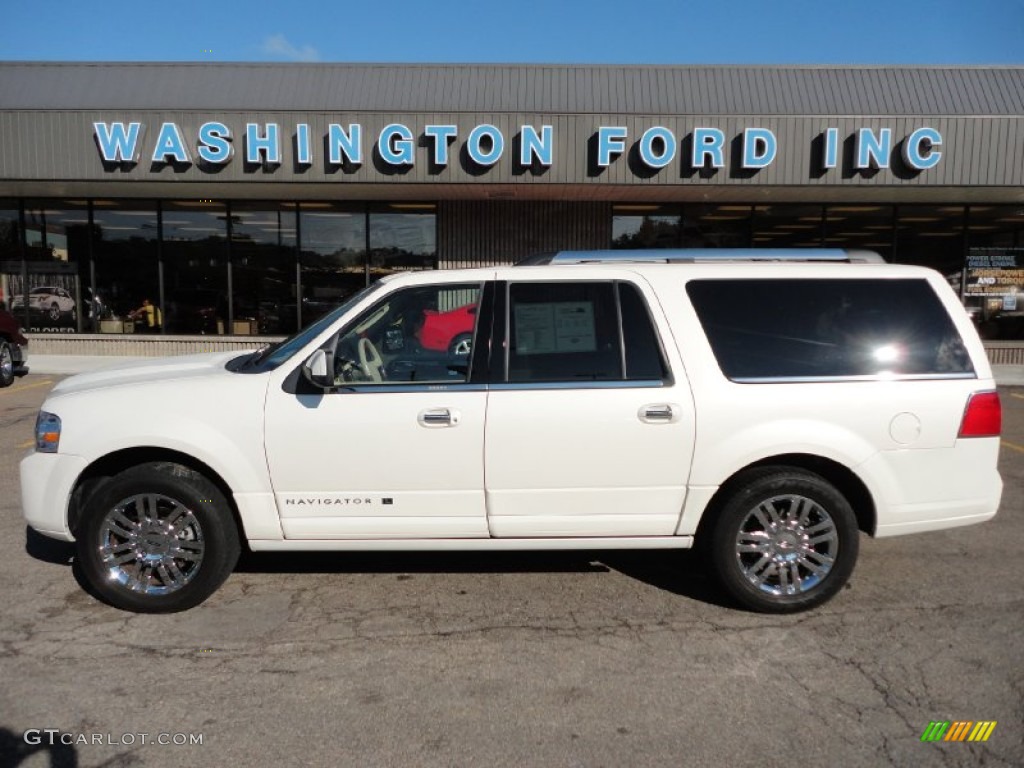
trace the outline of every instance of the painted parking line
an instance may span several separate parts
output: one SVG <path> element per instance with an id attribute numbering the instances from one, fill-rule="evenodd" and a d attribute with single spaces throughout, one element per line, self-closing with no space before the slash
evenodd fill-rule
<path id="1" fill-rule="evenodd" d="M 19 449 L 23 449 L 28 448 L 34 445 L 35 444 L 35 440 L 29 440 L 19 445 L 18 446 Z"/>
<path id="2" fill-rule="evenodd" d="M 52 380 L 45 380 L 22 386 L 14 386 L 7 389 L 3 392 L 4 394 L 23 391 L 44 386 L 52 385 Z"/>
<path id="3" fill-rule="evenodd" d="M 1006 440 L 1001 441 L 1002 446 L 1006 447 L 1019 452 L 1024 453 L 1024 446 L 1018 445 Z"/>
<path id="4" fill-rule="evenodd" d="M 1010 393 L 1010 396 L 1016 398 L 1020 399 L 1024 399 L 1024 395 L 1017 393 Z"/>

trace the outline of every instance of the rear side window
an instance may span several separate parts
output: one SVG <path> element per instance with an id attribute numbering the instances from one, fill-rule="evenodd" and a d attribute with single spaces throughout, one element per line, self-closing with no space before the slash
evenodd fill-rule
<path id="1" fill-rule="evenodd" d="M 512 283 L 509 288 L 509 331 L 508 382 L 515 383 L 630 381 L 663 381 L 668 375 L 660 344 L 643 298 L 635 287 L 627 283 L 605 282 Z"/>
<path id="2" fill-rule="evenodd" d="M 903 376 L 973 376 L 974 368 L 961 338 L 937 295 L 925 280 L 915 279 L 800 279 L 719 279 L 690 281 L 686 289 L 723 373 L 732 380 L 747 381 L 812 378 L 843 378 L 884 375 Z"/>

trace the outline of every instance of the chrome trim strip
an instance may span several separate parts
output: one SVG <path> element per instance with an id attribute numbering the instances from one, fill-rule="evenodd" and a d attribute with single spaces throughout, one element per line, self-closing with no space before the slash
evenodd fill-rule
<path id="1" fill-rule="evenodd" d="M 875 382 L 888 381 L 956 380 L 977 379 L 977 374 L 973 372 L 963 373 L 929 374 L 884 374 L 849 376 L 819 376 L 797 377 L 726 377 L 734 383 L 749 384 L 809 383 Z"/>
<path id="2" fill-rule="evenodd" d="M 490 391 L 527 390 L 570 390 L 593 389 L 644 389 L 665 388 L 666 383 L 658 380 L 638 380 L 634 381 L 612 380 L 605 381 L 555 382 L 524 382 L 491 384 Z"/>
<path id="3" fill-rule="evenodd" d="M 454 383 L 450 384 L 440 383 L 426 384 L 397 384 L 393 385 L 377 384 L 370 385 L 350 384 L 334 387 L 330 392 L 334 394 L 354 394 L 391 393 L 464 392 L 483 392 L 488 390 L 488 386 L 484 384 L 472 384 Z"/>

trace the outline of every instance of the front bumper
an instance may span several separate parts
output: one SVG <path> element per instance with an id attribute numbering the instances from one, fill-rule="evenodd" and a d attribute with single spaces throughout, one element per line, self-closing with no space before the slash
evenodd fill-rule
<path id="1" fill-rule="evenodd" d="M 58 453 L 52 454 L 34 452 L 25 457 L 20 464 L 21 491 L 23 515 L 28 525 L 43 535 L 67 541 L 75 541 L 68 522 L 68 509 L 72 491 L 78 478 L 87 466 L 87 462 L 82 457 Z"/>

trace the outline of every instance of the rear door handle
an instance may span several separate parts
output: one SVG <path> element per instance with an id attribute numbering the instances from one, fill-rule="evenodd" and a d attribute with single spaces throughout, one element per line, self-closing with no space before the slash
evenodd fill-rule
<path id="1" fill-rule="evenodd" d="M 641 407 L 638 414 L 640 420 L 646 423 L 672 423 L 679 420 L 681 411 L 677 405 L 661 403 L 663 404 L 650 404 Z"/>
<path id="2" fill-rule="evenodd" d="M 460 420 L 460 414 L 457 410 L 445 408 L 423 410 L 418 416 L 418 421 L 422 426 L 429 427 L 448 427 L 457 426 Z"/>

